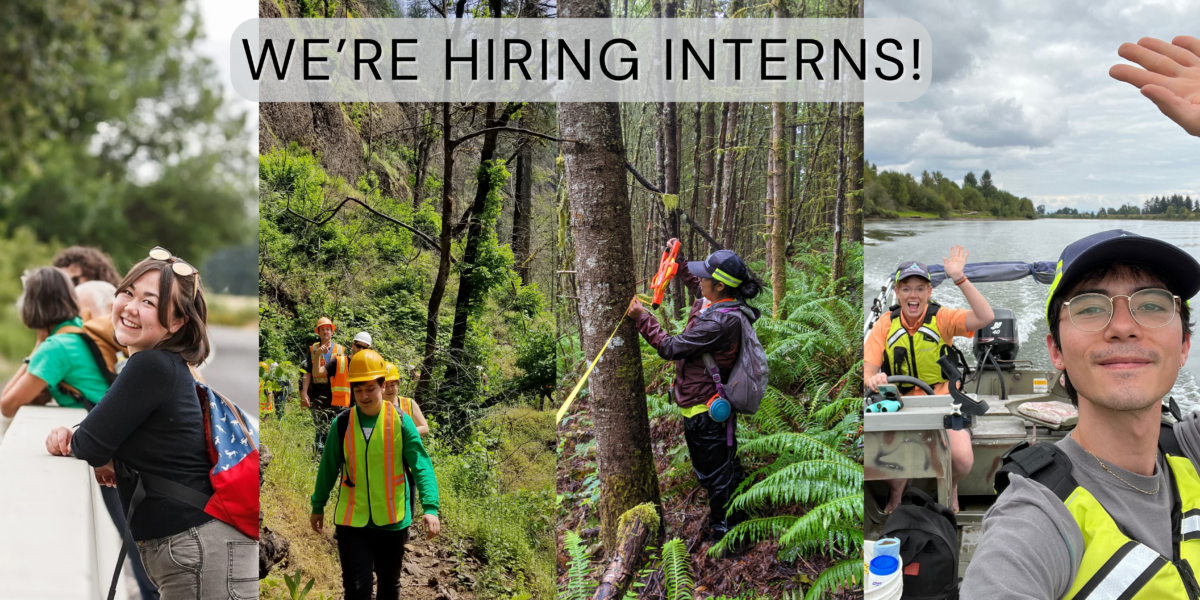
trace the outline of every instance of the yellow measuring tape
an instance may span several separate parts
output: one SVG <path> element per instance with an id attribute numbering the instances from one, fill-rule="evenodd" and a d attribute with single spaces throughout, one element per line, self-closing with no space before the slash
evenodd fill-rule
<path id="1" fill-rule="evenodd" d="M 626 315 L 623 315 L 600 351 L 588 367 L 580 380 L 566 399 L 564 403 L 557 413 L 556 420 L 556 425 L 560 423 L 576 396 L 588 378 L 590 374 L 615 336 Z"/>

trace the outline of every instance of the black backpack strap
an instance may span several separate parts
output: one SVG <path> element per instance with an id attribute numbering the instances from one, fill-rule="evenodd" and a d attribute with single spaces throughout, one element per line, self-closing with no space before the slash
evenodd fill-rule
<path id="1" fill-rule="evenodd" d="M 68 331 L 64 333 L 74 334 L 80 337 L 88 348 L 99 371 L 109 386 L 115 381 L 116 375 L 109 370 L 101 352 L 94 340 L 85 332 Z M 85 397 L 81 391 L 60 381 L 57 387 L 59 392 L 73 399 L 89 412 L 97 405 Z"/>
<path id="2" fill-rule="evenodd" d="M 60 383 L 56 386 L 59 392 L 71 398 L 78 403 L 88 412 L 95 408 L 96 404 L 87 399 L 79 390 L 60 381 Z"/>
<path id="3" fill-rule="evenodd" d="M 109 369 L 101 351 L 95 341 L 91 336 L 86 333 L 79 333 L 79 335 L 89 350 L 97 367 L 102 375 L 111 387 L 117 376 Z"/>
<path id="4" fill-rule="evenodd" d="M 127 468 L 120 462 L 114 460 L 114 468 L 124 477 L 132 479 L 135 484 L 134 489 L 125 518 L 125 528 L 122 532 L 122 545 L 114 571 L 107 600 L 114 600 L 119 577 L 122 570 L 125 558 L 133 542 L 131 531 L 132 518 L 137 508 L 145 498 L 147 492 L 141 477 L 137 471 Z"/>
<path id="5" fill-rule="evenodd" d="M 926 311 L 922 320 L 923 324 L 929 324 L 936 316 L 942 307 L 942 306 L 932 301 L 928 303 Z"/>
<path id="6" fill-rule="evenodd" d="M 1180 457 L 1184 456 L 1184 454 L 1173 429 L 1174 425 L 1170 423 L 1162 422 L 1160 425 L 1160 436 L 1158 442 L 1158 447 L 1163 453 L 1174 456 Z"/>
<path id="7" fill-rule="evenodd" d="M 344 441 L 348 430 L 349 412 L 354 407 L 348 407 L 339 412 L 335 418 L 335 422 L 337 426 L 339 447 L 344 449 Z M 351 487 L 355 484 L 348 480 L 345 473 L 345 466 L 347 462 L 347 457 L 342 453 L 341 480 Z"/>
<path id="8" fill-rule="evenodd" d="M 914 505 L 923 507 L 938 513 L 957 527 L 957 520 L 955 514 L 952 509 L 938 503 L 927 493 L 923 490 L 911 486 L 906 488 L 903 494 L 901 503 Z"/>
<path id="9" fill-rule="evenodd" d="M 1078 486 L 1071 473 L 1072 463 L 1065 453 L 1054 444 L 1045 442 L 1031 446 L 1026 442 L 1021 442 L 1002 455 L 1003 466 L 995 475 L 995 487 L 998 494 L 1003 492 L 1009 485 L 1009 474 L 1014 473 L 1033 480 L 1047 487 L 1058 497 L 1064 501 Z"/>

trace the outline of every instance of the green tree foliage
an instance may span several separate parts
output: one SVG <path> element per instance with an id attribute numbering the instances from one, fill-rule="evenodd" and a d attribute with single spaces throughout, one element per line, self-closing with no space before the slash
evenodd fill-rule
<path id="1" fill-rule="evenodd" d="M 179 0 L 164 3 L 50 0 L 15 4 L 0 13 L 0 82 L 0 206 L 0 223 L 19 223 L 31 229 L 39 240 L 91 244 L 106 248 L 122 268 L 144 257 L 146 246 L 161 243 L 198 265 L 215 249 L 246 240 L 250 175 L 249 142 L 244 115 L 229 116 L 222 108 L 222 92 L 213 64 L 190 49 L 202 31 L 196 6 Z"/>
<path id="2" fill-rule="evenodd" d="M 373 173 L 363 176 L 354 186 L 325 172 L 315 156 L 294 144 L 286 150 L 275 150 L 259 158 L 261 213 L 259 224 L 260 285 L 260 355 L 298 362 L 317 339 L 312 326 L 320 315 L 328 315 L 338 327 L 335 339 L 345 344 L 358 330 L 371 332 L 375 348 L 405 374 L 401 385 L 407 385 L 411 365 L 420 365 L 424 332 L 425 307 L 437 258 L 423 238 L 350 203 L 320 225 L 346 196 L 358 198 L 376 210 L 435 238 L 440 228 L 439 215 L 430 203 L 415 209 L 408 200 L 385 197 L 376 187 Z M 546 352 L 549 320 L 543 309 L 546 301 L 535 285 L 521 287 L 512 267 L 511 251 L 497 244 L 494 229 L 479 253 L 480 262 L 470 268 L 460 263 L 461 274 L 483 283 L 478 303 L 498 310 L 482 311 L 474 317 L 487 325 L 472 328 L 467 351 L 472 365 L 478 365 L 471 392 L 480 409 L 492 395 L 538 394 L 553 377 L 552 353 Z M 427 415 L 446 421 L 451 398 L 437 393 L 423 408 Z M 454 431 L 468 435 L 471 415 L 456 411 Z M 496 193 L 483 217 L 494 224 L 500 201 Z M 449 337 L 449 316 L 444 319 L 442 336 Z M 493 304 L 488 304 L 487 290 L 497 297 Z"/>
<path id="3" fill-rule="evenodd" d="M 995 186 L 989 170 L 978 180 L 972 171 L 965 176 L 961 187 L 938 171 L 923 173 L 919 181 L 910 174 L 888 171 L 879 172 L 876 166 L 868 164 L 864 172 L 865 186 L 864 214 L 869 217 L 895 218 L 906 212 L 932 213 L 941 218 L 949 218 L 957 214 L 976 214 L 1006 218 L 1035 218 L 1039 215 L 1030 199 L 1018 197 Z"/>

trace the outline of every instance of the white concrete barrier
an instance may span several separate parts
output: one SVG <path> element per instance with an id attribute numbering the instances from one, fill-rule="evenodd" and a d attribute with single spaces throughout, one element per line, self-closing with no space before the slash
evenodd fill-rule
<path id="1" fill-rule="evenodd" d="M 86 415 L 85 410 L 54 407 L 25 406 L 20 408 L 0 443 L 0 598 L 86 600 L 105 599 L 120 547 L 120 537 L 107 512 L 91 469 L 84 461 L 72 458 L 50 456 L 45 449 L 45 437 L 54 427 L 77 425 Z M 124 575 L 116 597 L 128 598 Z"/>

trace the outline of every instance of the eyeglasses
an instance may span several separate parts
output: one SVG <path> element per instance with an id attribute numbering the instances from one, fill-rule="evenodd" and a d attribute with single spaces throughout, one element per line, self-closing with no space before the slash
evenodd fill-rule
<path id="1" fill-rule="evenodd" d="M 1108 326 L 1114 313 L 1114 302 L 1116 298 L 1126 298 L 1131 316 L 1142 327 L 1152 329 L 1164 327 L 1173 321 L 1180 298 L 1166 290 L 1153 288 L 1139 291 L 1131 295 L 1118 295 L 1110 297 L 1103 294 L 1093 293 L 1081 294 L 1064 303 L 1063 308 L 1067 310 L 1071 323 L 1079 330 L 1085 332 L 1097 332 Z"/>
<path id="2" fill-rule="evenodd" d="M 192 298 L 195 299 L 196 291 L 199 287 L 200 283 L 199 281 L 200 277 L 197 269 L 185 261 L 175 256 L 168 250 L 160 246 L 157 246 L 149 251 L 149 258 L 161 261 L 169 262 L 174 273 L 179 276 L 184 277 L 195 275 L 196 279 L 194 283 Z"/>

